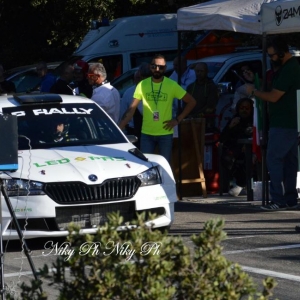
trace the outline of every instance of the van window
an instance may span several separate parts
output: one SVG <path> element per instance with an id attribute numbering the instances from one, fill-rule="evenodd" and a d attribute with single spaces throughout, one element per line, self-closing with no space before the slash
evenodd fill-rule
<path id="1" fill-rule="evenodd" d="M 255 72 L 253 73 L 257 73 L 259 78 L 261 78 L 262 74 L 262 61 L 260 60 L 256 60 L 252 61 L 248 61 L 240 62 L 231 66 L 227 72 L 225 73 L 220 82 L 230 82 L 232 83 L 233 91 L 234 93 L 236 85 L 244 83 L 241 76 L 240 70 L 243 65 L 249 65 L 249 67 Z"/>
<path id="2" fill-rule="evenodd" d="M 107 74 L 107 80 L 110 81 L 119 76 L 123 73 L 123 59 L 122 55 L 112 55 L 108 56 L 104 56 L 96 57 L 89 61 L 89 64 L 94 63 L 102 63 L 104 66 L 106 70 Z"/>
<path id="3" fill-rule="evenodd" d="M 144 52 L 138 53 L 134 53 L 130 54 L 130 60 L 132 69 L 133 68 L 137 67 L 143 62 L 148 62 L 150 63 L 152 59 L 156 54 L 160 54 L 164 56 L 167 62 L 168 61 L 173 61 L 177 54 L 177 50 L 162 51 L 156 50 L 158 51 Z"/>

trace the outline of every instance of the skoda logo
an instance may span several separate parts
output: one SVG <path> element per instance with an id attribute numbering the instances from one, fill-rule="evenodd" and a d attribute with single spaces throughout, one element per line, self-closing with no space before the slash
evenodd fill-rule
<path id="1" fill-rule="evenodd" d="M 88 179 L 93 182 L 94 182 L 98 180 L 97 176 L 93 174 L 92 174 L 88 176 Z"/>
<path id="2" fill-rule="evenodd" d="M 282 14 L 282 10 L 281 6 L 277 6 L 275 10 L 275 15 L 276 25 L 279 26 L 282 22 L 283 19 Z"/>

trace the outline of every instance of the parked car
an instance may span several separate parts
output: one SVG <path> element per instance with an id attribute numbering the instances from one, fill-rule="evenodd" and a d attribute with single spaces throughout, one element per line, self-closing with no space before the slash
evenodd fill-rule
<path id="1" fill-rule="evenodd" d="M 212 78 L 219 87 L 219 100 L 216 109 L 216 115 L 219 115 L 216 119 L 216 127 L 218 127 L 221 131 L 233 114 L 231 106 L 233 100 L 236 84 L 240 79 L 238 75 L 240 66 L 249 63 L 261 79 L 262 77 L 262 64 L 263 56 L 261 50 L 254 50 L 240 51 L 230 53 L 202 58 L 193 62 L 190 67 L 194 66 L 199 62 L 205 62 L 208 66 L 208 77 Z M 300 50 L 290 49 L 292 54 L 300 59 Z M 267 59 L 267 69 L 271 69 L 269 59 Z"/>
<path id="2" fill-rule="evenodd" d="M 174 178 L 169 164 L 162 156 L 142 153 L 135 147 L 112 120 L 94 101 L 78 96 L 47 94 L 25 94 L 17 95 L 0 96 L 0 114 L 17 115 L 18 131 L 18 169 L 13 172 L 9 170 L 0 174 L 20 225 L 26 238 L 67 236 L 68 223 L 73 222 L 81 226 L 83 233 L 93 233 L 107 221 L 107 214 L 119 211 L 124 223 L 116 229 L 122 230 L 136 218 L 136 213 L 146 212 L 147 225 L 162 228 L 169 227 L 174 219 L 174 204 L 177 200 Z M 18 235 L 6 204 L 2 204 L 2 226 L 4 239 L 18 239 Z M 150 222 L 149 213 L 157 215 Z"/>
<path id="3" fill-rule="evenodd" d="M 41 78 L 39 77 L 38 76 L 36 69 L 36 65 L 27 65 L 29 66 L 24 66 L 11 69 L 5 72 L 5 78 L 8 80 L 13 82 L 16 88 L 16 92 L 18 93 L 22 93 L 38 91 L 41 82 Z M 47 64 L 49 72 L 53 72 L 55 68 L 59 66 L 61 62 L 55 62 Z"/>

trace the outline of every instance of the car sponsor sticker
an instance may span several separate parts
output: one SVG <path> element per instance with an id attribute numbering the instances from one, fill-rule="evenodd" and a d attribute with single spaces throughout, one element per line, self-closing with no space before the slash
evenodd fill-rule
<path id="1" fill-rule="evenodd" d="M 100 160 L 105 162 L 110 161 L 125 161 L 127 160 L 123 157 L 119 157 L 101 156 L 88 156 L 86 157 L 78 157 L 70 159 L 68 158 L 64 158 L 56 160 L 51 160 L 45 161 L 41 163 L 34 162 L 33 165 L 39 168 L 42 167 L 50 166 L 55 165 L 60 165 L 70 163 L 76 161 L 80 162 L 85 161 L 91 161 Z"/>

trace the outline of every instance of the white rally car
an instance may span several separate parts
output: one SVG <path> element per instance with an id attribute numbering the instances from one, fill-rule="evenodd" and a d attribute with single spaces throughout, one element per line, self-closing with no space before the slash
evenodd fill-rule
<path id="1" fill-rule="evenodd" d="M 157 214 L 156 218 L 146 224 L 153 223 L 155 228 L 169 227 L 174 219 L 174 204 L 177 200 L 174 177 L 169 164 L 162 156 L 142 153 L 134 146 L 104 111 L 91 100 L 81 97 L 51 94 L 21 95 L 0 96 L 0 114 L 17 115 L 18 131 L 18 169 L 12 172 L 3 170 L 0 175 L 25 238 L 67 236 L 67 226 L 71 221 L 80 225 L 82 233 L 93 233 L 106 222 L 108 213 L 119 211 L 127 225 L 136 217 L 136 213 L 144 212 Z M 2 223 L 3 239 L 19 239 L 12 217 L 2 196 Z M 121 225 L 118 230 L 125 229 Z"/>

